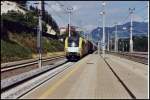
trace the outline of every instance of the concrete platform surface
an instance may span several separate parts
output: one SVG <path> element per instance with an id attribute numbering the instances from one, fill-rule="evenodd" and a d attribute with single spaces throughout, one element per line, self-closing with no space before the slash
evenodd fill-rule
<path id="1" fill-rule="evenodd" d="M 114 74 L 105 62 L 102 57 L 96 54 L 90 54 L 72 66 L 71 67 L 45 83 L 20 98 L 23 99 L 27 99 L 32 98 L 37 99 L 35 98 L 42 99 L 124 99 L 122 98 L 128 99 L 132 98 L 130 94 L 128 92 L 116 77 Z M 133 67 L 138 70 L 134 71 L 132 69 L 132 67 L 130 68 L 126 67 L 126 65 L 121 63 L 126 63 L 132 66 L 136 65 L 135 63 L 128 63 L 128 61 L 124 62 L 124 60 L 119 61 L 119 63 L 116 62 L 120 59 L 114 57 L 110 55 L 107 55 L 106 60 L 107 61 L 112 65 L 115 71 L 120 75 L 122 79 L 133 92 L 137 98 L 146 98 L 147 96 L 147 77 L 146 68 L 142 68 L 141 69 L 140 64 L 139 67 Z"/>

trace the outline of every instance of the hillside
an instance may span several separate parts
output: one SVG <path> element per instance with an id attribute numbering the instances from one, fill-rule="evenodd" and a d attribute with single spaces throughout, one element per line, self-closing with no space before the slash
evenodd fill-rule
<path id="1" fill-rule="evenodd" d="M 21 12 L 13 11 L 9 11 L 6 13 L 1 14 L 1 36 L 1 63 L 12 61 L 15 61 L 24 59 L 28 59 L 34 57 L 31 55 L 36 55 L 37 53 L 37 35 L 38 29 L 37 31 L 38 20 L 36 14 L 31 11 L 26 12 L 25 14 Z M 42 50 L 42 55 L 47 54 L 50 52 L 64 51 L 64 43 L 60 41 L 58 41 L 57 36 L 52 36 L 47 33 L 47 29 L 46 25 L 47 23 L 43 21 L 43 25 Z M 57 24 L 53 24 L 56 26 L 51 27 L 55 30 L 58 30 Z M 57 34 L 58 36 L 58 33 Z"/>

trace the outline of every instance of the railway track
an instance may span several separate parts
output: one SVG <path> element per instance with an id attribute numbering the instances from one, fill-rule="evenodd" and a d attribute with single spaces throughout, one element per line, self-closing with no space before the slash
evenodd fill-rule
<path id="1" fill-rule="evenodd" d="M 38 64 L 38 59 L 32 59 L 24 62 L 14 63 L 14 62 L 10 64 L 6 63 L 7 64 L 2 64 L 1 67 L 1 73 L 12 70 L 25 67 L 28 66 L 29 66 L 33 65 Z M 57 56 L 53 57 L 45 58 L 42 59 L 42 62 L 45 62 L 55 60 L 60 58 L 64 58 L 66 56 L 62 55 L 61 56 Z"/>
<path id="2" fill-rule="evenodd" d="M 76 62 L 68 62 L 68 60 L 63 58 L 66 57 L 63 55 L 61 56 L 59 56 L 51 58 L 43 59 L 42 62 L 49 62 L 51 63 L 45 66 L 40 67 L 42 68 L 35 68 L 29 71 L 24 72 L 20 74 L 9 77 L 2 80 L 1 81 L 1 97 L 4 98 L 9 98 L 7 99 L 14 98 L 18 98 L 23 95 L 27 93 L 33 89 L 37 87 L 45 82 L 49 80 L 56 75 L 62 72 L 66 69 L 73 65 Z M 15 70 L 22 69 L 20 70 L 25 69 L 25 67 L 29 68 L 34 65 L 36 64 L 36 65 L 38 64 L 37 60 L 33 60 L 35 61 L 29 61 L 25 63 L 14 64 L 10 65 L 6 65 L 2 67 L 3 71 L 1 70 L 2 72 L 1 77 L 2 79 L 3 74 L 13 72 L 14 74 Z M 58 60 L 59 58 L 59 61 L 55 61 Z"/>
<path id="3" fill-rule="evenodd" d="M 64 56 L 57 56 L 59 57 L 54 57 L 42 60 L 44 61 L 42 62 L 49 62 L 54 64 L 45 65 L 40 68 L 39 69 L 37 65 L 36 69 L 35 66 L 32 65 L 35 63 L 36 64 L 39 62 L 33 62 L 34 63 L 29 64 L 28 63 L 20 64 L 18 66 L 12 65 L 14 66 L 5 67 L 7 68 L 3 67 L 3 69 L 6 69 L 1 72 L 1 90 L 4 91 L 8 90 L 10 88 L 14 87 L 14 85 L 18 85 L 21 84 L 21 83 L 33 78 L 39 75 L 48 71 L 56 68 L 68 62 L 66 61 L 68 60 L 64 59 Z M 28 69 L 30 70 L 25 70 Z M 3 77 L 6 76 L 8 77 Z M 54 61 L 55 59 L 55 63 Z M 10 75 L 7 75 L 8 74 Z"/>
<path id="4" fill-rule="evenodd" d="M 119 87 L 118 90 L 120 89 L 120 92 L 124 91 L 122 94 L 122 98 L 123 98 L 123 94 L 127 94 L 126 93 L 128 94 L 127 97 L 124 97 L 125 98 L 135 99 L 138 98 L 138 97 L 135 92 L 134 90 L 133 92 L 131 85 L 127 84 L 127 82 L 128 81 L 124 80 L 124 76 L 122 78 L 122 74 L 121 76 L 119 72 L 118 74 L 118 71 L 114 68 L 113 64 L 112 66 L 108 59 L 104 58 L 103 60 L 105 61 L 104 65 L 102 64 L 100 65 L 104 67 L 101 68 L 102 71 L 102 68 L 104 68 L 105 71 L 109 71 L 105 73 L 112 73 L 107 75 L 112 75 L 113 77 L 113 78 L 110 82 L 111 84 L 111 81 L 116 82 L 117 86 L 116 84 L 116 88 L 119 84 L 120 87 L 122 87 L 122 91 L 121 90 Z M 20 97 L 21 99 L 24 98 L 30 98 L 32 95 L 34 99 L 35 98 L 36 98 L 34 94 L 35 93 L 36 94 L 37 93 L 37 94 L 40 93 L 42 94 L 44 92 L 37 92 L 39 93 L 36 92 L 41 90 L 39 89 L 45 89 L 41 87 L 43 87 L 42 85 L 38 87 L 37 86 L 36 91 L 32 90 L 35 92 L 33 93 L 34 92 L 27 93 L 27 95 L 25 96 Z M 59 90 L 59 92 L 63 94 L 64 91 L 65 93 L 64 89 L 57 89 Z M 55 93 L 56 97 L 56 98 L 60 96 L 60 94 Z M 50 90 L 48 86 L 45 90 L 46 91 L 49 91 Z M 113 93 L 114 91 L 113 92 L 110 88 L 110 91 L 108 88 L 106 89 L 109 90 L 109 91 L 107 97 L 109 94 L 111 90 Z M 92 93 L 92 92 L 87 92 L 88 93 L 89 93 L 89 95 L 87 97 L 87 98 L 90 97 L 90 93 L 93 94 Z M 81 88 L 83 87 L 79 87 L 82 89 L 80 91 L 84 90 L 84 88 L 86 87 Z M 84 82 L 80 80 L 81 83 L 79 84 L 83 85 L 82 82 Z M 86 65 L 86 69 L 88 68 L 92 68 L 87 66 Z M 81 72 L 83 75 L 84 71 L 81 71 Z M 62 86 L 64 86 L 65 85 L 61 85 L 63 88 L 66 88 Z M 78 84 L 76 88 L 79 88 L 77 87 L 81 85 L 79 85 Z M 103 86 L 99 85 L 99 87 L 103 87 Z M 82 94 L 81 97 L 82 98 L 84 94 Z M 74 94 L 71 95 L 78 95 L 74 93 Z M 82 74 L 80 77 L 83 77 Z M 125 77 L 129 77 L 130 76 L 125 76 Z M 104 80 L 99 80 L 102 81 L 106 81 Z M 83 69 L 79 69 L 77 70 L 81 70 Z M 88 72 L 90 71 L 86 71 L 86 73 Z M 91 74 L 89 73 L 89 75 L 93 75 Z M 47 86 L 45 82 L 44 84 Z M 72 82 L 73 86 L 76 86 L 73 84 Z M 75 92 L 79 92 L 78 90 Z M 45 94 L 45 98 L 47 98 L 46 96 Z M 105 75 L 108 77 L 110 76 Z M 89 84 L 87 83 L 88 84 L 83 84 L 85 85 Z M 80 94 L 78 97 L 79 99 Z M 68 89 L 69 87 L 69 86 L 67 87 Z M 87 93 L 85 92 L 87 91 L 85 91 L 83 92 Z M 112 95 L 114 93 L 110 94 Z M 46 83 L 49 84 L 51 83 Z M 102 89 L 105 90 L 104 88 Z M 81 67 L 83 67 L 82 65 Z M 73 68 L 72 70 L 74 70 Z M 63 77 L 65 77 L 64 75 Z M 103 79 L 102 77 L 101 79 Z M 111 79 L 110 77 L 109 79 Z M 85 81 L 87 81 L 86 79 Z M 92 82 L 94 82 L 93 80 Z M 61 84 L 63 84 L 62 82 Z M 66 84 L 65 82 L 64 84 Z M 103 85 L 105 86 L 107 85 Z M 90 90 L 92 91 L 92 89 Z M 103 94 L 102 96 L 104 96 Z M 48 90 L 47 89 L 48 87 Z M 106 93 L 107 95 L 107 92 Z M 50 93 L 49 94 L 50 96 Z M 63 96 L 62 97 L 63 99 Z"/>
<path id="5" fill-rule="evenodd" d="M 38 65 L 38 59 L 31 59 L 29 60 L 21 61 L 9 63 L 2 64 L 1 67 L 1 80 L 7 78 L 17 75 L 27 72 L 28 72 L 35 69 L 39 68 Z M 48 65 L 52 65 L 56 62 L 60 60 L 65 59 L 64 55 L 60 55 L 60 56 L 51 57 L 43 58 L 42 60 L 42 64 L 43 66 L 41 67 Z"/>
<path id="6" fill-rule="evenodd" d="M 3 82 L 3 86 L 1 88 L 1 97 L 7 99 L 14 98 L 14 99 L 18 98 L 27 93 L 30 91 L 31 91 L 40 85 L 44 83 L 52 78 L 58 74 L 62 72 L 66 69 L 70 67 L 73 63 L 65 61 L 63 61 L 51 67 L 45 66 L 48 68 L 45 68 L 39 69 L 41 71 L 38 71 L 38 69 L 33 72 L 36 72 L 35 74 L 29 76 L 22 80 L 19 80 L 19 81 L 12 84 L 10 84 L 6 86 L 4 86 L 4 82 L 5 84 L 4 80 L 2 83 L 1 81 L 1 86 Z M 9 80 L 7 81 L 5 82 L 7 82 L 11 81 Z M 10 79 L 13 80 L 13 79 L 14 78 Z M 29 74 L 31 73 L 26 73 Z M 16 77 L 17 79 L 17 76 Z"/>
<path id="7" fill-rule="evenodd" d="M 12 98 L 14 99 L 18 98 L 18 99 L 23 97 L 25 95 L 32 93 L 32 90 L 38 90 L 39 92 L 38 88 L 42 87 L 42 85 L 46 86 L 46 83 L 54 79 L 52 78 L 58 77 L 55 75 L 61 75 L 64 77 L 66 77 L 62 74 L 59 73 L 64 73 L 66 69 L 71 69 L 76 67 L 71 66 L 75 64 L 76 63 L 70 62 L 64 62 L 66 63 L 62 63 L 55 65 L 55 64 L 50 67 L 51 66 L 46 66 L 44 69 L 44 67 L 38 70 L 42 70 L 44 71 L 40 72 L 37 70 L 35 70 L 36 75 L 32 76 L 32 77 L 30 76 L 28 80 L 23 80 L 23 82 L 20 81 L 18 85 L 18 82 L 17 85 L 12 85 L 12 88 L 9 88 L 8 92 L 7 90 L 1 93 L 1 97 L 4 99 L 8 99 Z M 133 92 L 134 87 L 132 87 L 134 83 L 129 81 L 130 80 L 125 80 L 129 78 L 134 79 L 135 77 L 137 74 L 131 72 L 127 72 L 131 75 L 126 74 L 126 72 L 120 74 L 120 71 L 116 70 L 117 69 L 122 67 L 118 67 L 119 66 L 118 64 L 116 68 L 116 64 L 118 63 L 112 62 L 112 60 L 106 57 L 107 58 L 101 59 L 102 62 L 98 64 L 101 65 L 101 71 L 102 69 L 104 70 L 109 72 L 104 72 L 106 73 L 105 74 L 109 73 L 110 76 L 114 77 L 113 79 L 106 75 L 100 75 L 98 75 L 102 77 L 99 79 L 106 79 L 103 77 L 107 76 L 106 78 L 110 79 L 117 84 L 116 87 L 119 85 L 122 87 L 122 90 L 120 89 L 117 90 L 120 91 L 118 90 L 122 91 L 126 91 L 129 97 L 133 99 L 134 99 L 138 98 L 137 94 L 134 90 Z M 92 66 L 92 64 L 93 64 L 97 65 L 97 63 L 87 63 L 91 65 L 86 66 L 86 68 L 84 69 L 90 68 L 88 69 L 92 68 L 93 69 L 92 73 L 95 69 L 96 72 L 97 70 L 96 68 L 94 69 L 92 67 L 89 67 L 87 66 Z M 86 76 L 87 75 L 92 75 L 91 73 L 87 74 L 87 72 L 90 72 L 90 71 L 86 71 Z M 102 85 L 104 83 L 101 81 L 106 81 L 104 80 L 99 80 Z M 82 75 L 85 71 L 84 72 L 81 68 L 82 72 L 81 70 Z M 8 84 L 10 80 L 8 80 L 7 82 Z M 84 83 L 87 83 L 82 81 L 80 81 Z M 104 59 L 104 63 L 102 63 L 103 61 Z M 16 79 L 18 78 L 20 77 L 16 77 Z M 100 61 L 98 60 L 100 59 L 96 60 L 97 61 Z M 97 67 L 98 69 L 100 66 Z M 80 75 L 84 78 L 83 76 L 85 76 Z M 111 96 L 111 94 L 109 91 L 108 94 L 109 92 Z M 130 71 L 127 69 L 126 69 L 126 70 Z M 69 72 L 70 73 L 74 71 Z M 66 74 L 67 76 L 69 75 L 67 74 Z M 136 75 L 135 76 L 131 76 L 134 75 Z M 13 79 L 14 78 L 10 79 L 13 80 Z M 96 83 L 98 82 L 96 81 L 95 81 Z M 5 84 L 5 82 L 2 83 Z M 84 85 L 82 83 L 80 84 Z M 114 85 L 115 84 L 111 85 L 114 86 Z M 84 66 L 79 66 L 82 67 Z M 78 80 L 78 75 L 77 78 Z M 88 80 L 83 80 L 86 81 Z M 123 92 L 122 95 L 124 94 Z M 126 68 L 125 66 L 124 68 Z M 61 77 L 60 79 L 62 79 Z M 77 81 L 76 83 L 78 83 Z M 86 85 L 88 84 L 84 84 Z M 77 86 L 79 86 L 78 84 Z M 114 92 L 113 90 L 112 92 Z M 128 98 L 127 96 L 126 98 Z M 109 69 L 111 70 L 108 70 Z M 63 89 L 62 90 L 63 92 Z M 107 92 L 106 93 L 107 95 Z"/>
<path id="8" fill-rule="evenodd" d="M 7 92 L 10 95 L 6 97 L 7 98 L 14 98 L 18 97 L 22 95 L 26 92 L 26 93 L 46 81 L 58 74 L 73 64 L 75 63 L 73 62 L 68 62 L 67 59 L 64 59 L 65 56 L 63 55 L 61 56 L 60 56 L 48 58 L 43 59 L 42 62 L 50 62 L 47 66 L 43 66 L 40 68 L 33 68 L 32 70 L 21 73 L 17 75 L 12 76 L 11 72 L 15 73 L 15 70 L 29 68 L 34 65 L 36 64 L 36 65 L 38 64 L 37 60 L 35 60 L 24 62 L 19 63 L 15 64 L 14 63 L 9 65 L 7 64 L 3 65 L 1 69 L 1 79 L 3 76 L 3 74 L 8 73 L 10 73 L 11 74 L 10 77 L 8 77 L 4 79 L 1 80 L 1 95 L 2 95 L 4 96 L 1 96 L 5 98 L 5 93 L 7 94 Z M 36 84 L 33 84 L 34 83 L 33 80 L 44 75 L 44 74 L 48 73 L 52 73 L 45 78 L 40 79 L 40 80 L 36 81 Z M 17 88 L 17 90 L 20 86 L 20 88 L 24 88 L 26 87 L 27 90 L 21 89 L 18 90 L 19 92 L 15 92 L 9 93 L 10 91 L 14 91 L 15 89 L 13 88 Z M 33 85 L 33 86 L 30 84 L 26 85 L 28 86 L 22 87 L 22 85 L 27 83 L 30 82 L 31 80 Z M 21 93 L 20 93 L 21 90 L 23 92 Z M 62 68 L 60 67 L 65 66 Z M 15 95 L 18 94 L 17 96 Z M 59 61 L 56 61 L 57 60 Z M 13 95 L 15 96 L 12 96 Z"/>
<path id="9" fill-rule="evenodd" d="M 140 63 L 147 65 L 148 65 L 148 54 L 146 53 L 122 53 L 116 52 L 118 53 L 114 52 L 107 52 L 107 53 L 115 55 L 121 57 L 123 57 L 130 60 Z"/>

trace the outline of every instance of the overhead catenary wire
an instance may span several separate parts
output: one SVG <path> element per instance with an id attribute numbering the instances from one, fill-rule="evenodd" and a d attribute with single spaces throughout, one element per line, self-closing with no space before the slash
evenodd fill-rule
<path id="1" fill-rule="evenodd" d="M 58 15 L 60 19 L 65 19 L 63 17 L 59 15 L 60 14 L 56 12 L 55 9 L 54 10 L 51 6 L 52 11 L 53 10 L 56 15 Z M 66 8 L 62 8 L 62 6 L 60 6 L 64 11 L 68 13 L 65 9 Z M 64 5 L 62 4 L 59 2 L 60 5 Z M 79 27 L 82 28 L 83 30 L 83 27 Z M 78 20 L 76 19 L 75 19 L 76 21 Z"/>
<path id="2" fill-rule="evenodd" d="M 129 14 L 118 24 L 122 24 L 125 23 L 128 19 L 130 15 Z"/>
<path id="3" fill-rule="evenodd" d="M 143 13 L 143 11 L 147 11 L 143 9 L 148 8 L 148 5 L 145 5 L 145 6 L 137 10 L 135 10 L 135 15 L 136 15 L 140 16 L 137 14 Z M 140 14 L 141 19 L 142 17 L 144 22 L 145 20 L 145 16 L 142 16 Z M 133 17 L 135 17 L 134 15 Z"/>
<path id="4" fill-rule="evenodd" d="M 146 11 L 142 9 L 144 9 L 148 7 L 147 5 L 141 8 L 136 10 L 135 13 L 141 13 L 141 11 Z"/>
<path id="5" fill-rule="evenodd" d="M 50 7 L 55 13 L 56 14 L 60 17 L 63 18 L 56 10 L 52 7 L 51 6 L 49 3 L 48 6 L 49 4 L 48 8 L 50 6 Z M 65 15 L 65 14 L 64 13 L 64 15 Z"/>
<path id="6" fill-rule="evenodd" d="M 62 14 L 59 13 L 55 11 L 56 10 L 51 7 L 56 15 L 58 15 L 58 17 L 62 20 L 65 18 L 67 17 L 62 17 Z M 124 18 L 123 18 L 119 24 L 122 24 L 128 20 L 129 16 L 129 14 Z M 144 9 L 146 9 L 144 8 L 148 6 L 143 6 L 145 7 L 141 7 L 137 10 L 134 12 L 139 12 Z M 64 6 L 60 6 L 66 13 L 66 8 L 65 10 L 66 5 Z M 54 1 L 61 5 L 65 5 L 60 1 Z M 76 21 L 73 21 L 73 23 L 77 21 L 75 20 L 79 20 L 76 18 L 72 18 Z M 144 18 L 144 20 L 145 20 L 145 19 Z"/>
<path id="7" fill-rule="evenodd" d="M 59 7 L 61 7 L 64 11 L 65 12 L 64 14 L 65 16 L 67 12 L 68 13 L 66 9 L 68 8 L 64 8 L 64 4 L 63 4 L 57 1 L 57 3 L 61 4 L 60 5 Z M 55 9 L 54 9 L 51 7 L 54 11 L 56 15 L 57 14 L 61 19 L 64 19 L 64 17 L 62 17 L 59 15 L 60 14 L 56 12 Z M 67 21 L 66 17 L 65 18 Z M 74 22 L 73 19 L 72 21 Z M 63 5 L 63 6 L 62 7 L 62 5 Z M 72 13 L 71 12 L 71 14 L 72 14 Z"/>
<path id="8" fill-rule="evenodd" d="M 64 9 L 64 4 L 63 4 L 59 1 L 54 1 L 61 5 L 60 7 L 63 9 L 66 14 L 67 12 L 65 7 Z"/>
<path id="9" fill-rule="evenodd" d="M 147 5 L 139 9 L 135 10 L 135 14 L 140 13 L 142 13 L 140 12 L 145 10 L 142 10 L 148 7 Z M 119 23 L 122 24 L 129 18 L 129 14 Z"/>
<path id="10" fill-rule="evenodd" d="M 62 21 L 64 20 L 64 16 L 63 18 L 56 10 L 51 7 L 51 6 L 52 5 L 46 4 L 49 5 L 48 8 L 50 6 L 52 12 L 53 10 L 53 12 L 56 16 L 57 17 Z"/>
<path id="11" fill-rule="evenodd" d="M 65 5 L 60 2 L 60 1 L 56 1 L 56 3 L 60 4 L 61 6 L 60 6 L 63 9 L 65 13 L 68 13 L 66 9 L 67 9 L 67 7 L 65 7 Z M 73 11 L 73 13 L 70 14 L 75 14 L 75 11 Z M 74 19 L 74 17 L 72 16 L 72 19 Z M 79 21 L 79 20 L 75 19 L 76 21 Z M 63 5 L 63 6 L 62 5 Z M 64 8 L 65 7 L 65 8 Z M 74 22 L 74 21 L 73 22 Z"/>
<path id="12" fill-rule="evenodd" d="M 74 19 L 74 16 L 72 19 L 73 19 L 72 22 L 75 22 L 73 23 L 78 22 L 76 21 L 81 22 L 77 19 Z M 66 10 L 67 9 L 63 7 L 65 6 L 59 6 L 65 11 L 63 12 L 68 13 Z M 55 1 L 61 5 L 65 5 L 63 4 L 59 1 Z M 79 26 L 80 26 L 80 25 L 79 24 Z M 82 28 L 83 28 L 83 27 L 82 26 Z M 76 22 L 73 21 L 76 20 L 74 21 Z"/>

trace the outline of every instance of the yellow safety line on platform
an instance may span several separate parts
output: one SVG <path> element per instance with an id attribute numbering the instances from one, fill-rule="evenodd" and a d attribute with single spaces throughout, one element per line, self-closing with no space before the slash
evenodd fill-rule
<path id="1" fill-rule="evenodd" d="M 72 70 L 66 75 L 55 84 L 51 87 L 47 89 L 47 91 L 42 94 L 39 98 L 39 99 L 43 99 L 50 95 L 54 90 L 66 80 L 76 71 L 78 70 L 79 66 L 76 67 Z"/>

